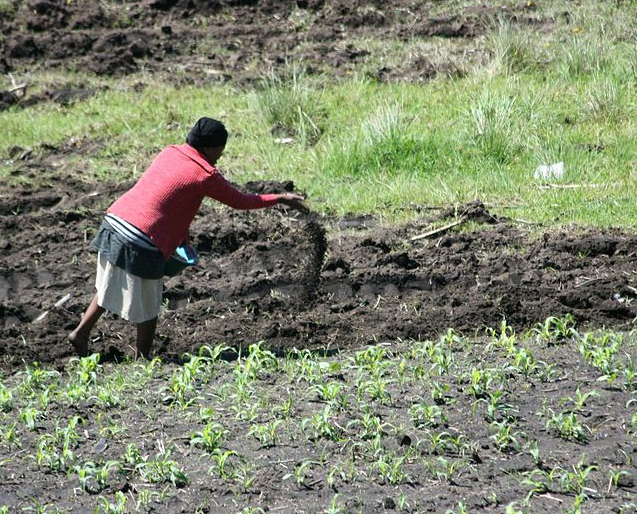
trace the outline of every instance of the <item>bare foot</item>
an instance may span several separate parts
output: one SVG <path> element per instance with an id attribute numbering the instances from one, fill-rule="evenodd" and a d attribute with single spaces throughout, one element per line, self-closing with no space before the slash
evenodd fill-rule
<path id="1" fill-rule="evenodd" d="M 76 353 L 80 357 L 84 357 L 88 355 L 88 344 L 89 334 L 85 333 L 75 330 L 69 334 L 67 338 L 74 348 Z"/>
<path id="2" fill-rule="evenodd" d="M 138 349 L 136 349 L 134 357 L 135 360 L 151 360 L 150 355 L 141 351 Z"/>

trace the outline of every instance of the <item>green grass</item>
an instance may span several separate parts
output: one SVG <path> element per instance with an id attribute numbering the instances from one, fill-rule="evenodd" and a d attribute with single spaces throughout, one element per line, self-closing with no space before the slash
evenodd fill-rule
<path id="1" fill-rule="evenodd" d="M 603 194 L 607 201 L 580 209 L 571 221 L 601 225 L 637 226 L 637 203 L 629 185 L 636 154 L 634 84 L 607 77 L 573 81 L 527 76 L 474 77 L 453 81 L 441 80 L 423 85 L 391 85 L 362 80 L 347 83 L 306 85 L 321 103 L 321 112 L 312 118 L 299 106 L 300 116 L 283 115 L 279 118 L 292 142 L 286 145 L 278 142 L 282 134 L 270 131 L 277 114 L 253 109 L 256 94 L 238 92 L 226 87 L 149 89 L 141 93 L 109 91 L 67 108 L 43 105 L 27 110 L 13 110 L 0 114 L 0 121 L 11 136 L 0 143 L 0 152 L 5 155 L 14 146 L 38 149 L 43 142 L 54 146 L 76 138 L 100 141 L 101 150 L 80 156 L 78 164 L 92 177 L 102 179 L 138 177 L 151 158 L 163 145 L 182 141 L 192 121 L 203 113 L 220 117 L 226 122 L 232 136 L 220 164 L 236 181 L 259 178 L 292 179 L 309 194 L 315 208 L 336 212 L 371 212 L 392 218 L 407 203 L 443 205 L 479 198 L 487 202 L 523 205 L 522 213 L 533 220 L 548 221 Z M 563 182 L 575 188 L 543 190 L 532 179 L 536 165 L 565 161 L 566 175 Z M 5 160 L 3 168 L 5 173 L 16 165 Z M 616 200 L 624 204 L 619 213 L 613 208 Z"/>
<path id="2" fill-rule="evenodd" d="M 138 177 L 161 146 L 182 141 L 192 122 L 204 114 L 224 119 L 232 135 L 219 165 L 235 182 L 256 179 L 291 179 L 308 194 L 314 209 L 337 214 L 349 212 L 372 213 L 393 222 L 408 220 L 418 215 L 404 207 L 415 204 L 440 206 L 478 199 L 501 207 L 495 214 L 510 214 L 505 206 L 515 206 L 515 217 L 548 224 L 576 223 L 637 228 L 637 195 L 633 186 L 637 147 L 636 113 L 637 61 L 633 37 L 637 33 L 634 2 L 623 3 L 623 10 L 587 1 L 576 7 L 568 23 L 551 2 L 538 2 L 538 12 L 555 20 L 549 32 L 496 19 L 485 37 L 475 42 L 474 54 L 480 55 L 461 76 L 442 76 L 425 83 L 382 83 L 369 77 L 370 66 L 385 62 L 410 63 L 421 54 L 436 62 L 457 61 L 457 52 L 468 42 L 428 41 L 389 42 L 362 40 L 357 45 L 373 52 L 354 76 L 339 80 L 304 73 L 301 64 L 292 62 L 284 73 L 269 76 L 251 91 L 223 85 L 177 87 L 142 76 L 150 85 L 140 93 L 131 88 L 136 79 L 105 81 L 110 90 L 66 108 L 45 103 L 25 110 L 14 109 L 0 113 L 0 122 L 9 136 L 0 140 L 0 176 L 6 176 L 21 165 L 7 158 L 10 147 L 34 148 L 36 155 L 47 155 L 41 144 L 59 145 L 73 141 L 97 141 L 98 149 L 70 156 L 68 170 L 96 180 L 118 180 Z M 537 165 L 564 161 L 566 173 L 563 180 L 545 189 L 532 178 Z"/>

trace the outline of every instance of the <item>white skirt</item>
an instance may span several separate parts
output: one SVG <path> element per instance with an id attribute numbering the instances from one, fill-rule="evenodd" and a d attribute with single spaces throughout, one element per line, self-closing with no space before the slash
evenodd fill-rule
<path id="1" fill-rule="evenodd" d="M 104 255 L 98 252 L 97 270 L 95 286 L 97 291 L 98 305 L 126 320 L 136 323 L 148 321 L 157 317 L 161 306 L 163 287 L 163 279 L 145 279 L 129 274 L 122 269 L 111 264 Z"/>

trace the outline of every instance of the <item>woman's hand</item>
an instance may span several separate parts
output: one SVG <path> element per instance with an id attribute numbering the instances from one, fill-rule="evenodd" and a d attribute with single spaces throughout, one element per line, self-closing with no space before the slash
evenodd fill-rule
<path id="1" fill-rule="evenodd" d="M 299 211 L 305 214 L 310 212 L 309 208 L 304 204 L 305 197 L 294 193 L 284 193 L 278 195 L 278 203 L 284 204 L 286 206 Z"/>

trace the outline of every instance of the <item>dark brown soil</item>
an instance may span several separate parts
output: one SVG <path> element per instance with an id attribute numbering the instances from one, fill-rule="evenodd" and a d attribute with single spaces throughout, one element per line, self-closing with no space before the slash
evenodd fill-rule
<path id="1" fill-rule="evenodd" d="M 279 209 L 248 213 L 204 207 L 192 226 L 192 238 L 202 257 L 199 265 L 166 282 L 165 307 L 158 326 L 157 355 L 173 360 L 201 345 L 223 343 L 236 346 L 262 340 L 273 349 L 308 348 L 352 348 L 376 342 L 433 337 L 451 327 L 470 335 L 499 324 L 503 318 L 520 331 L 548 317 L 572 313 L 580 326 L 630 328 L 637 311 L 633 302 L 637 294 L 634 261 L 637 236 L 617 230 L 580 229 L 554 230 L 531 236 L 527 228 L 491 216 L 480 203 L 451 210 L 444 215 L 463 214 L 481 224 L 477 230 L 442 233 L 435 237 L 410 242 L 411 237 L 425 231 L 429 222 L 396 228 L 371 227 L 368 218 L 358 228 L 351 218 L 342 229 L 338 220 L 294 216 Z M 93 292 L 95 257 L 88 244 L 106 208 L 127 185 L 86 184 L 66 178 L 55 178 L 39 189 L 4 186 L 0 192 L 0 248 L 5 256 L 0 263 L 0 363 L 9 368 L 35 360 L 63 365 L 72 352 L 63 339 L 77 322 Z M 107 319 L 98 325 L 92 349 L 106 355 L 128 352 L 133 328 L 116 319 Z M 32 321 L 69 293 L 72 299 L 37 323 Z M 276 184 L 265 184 L 266 190 L 276 190 Z M 281 183 L 279 190 L 292 187 Z"/>
<path id="2" fill-rule="evenodd" d="M 449 346 L 465 369 L 500 369 L 504 352 L 485 347 L 484 327 L 498 327 L 503 317 L 519 332 L 549 317 L 573 313 L 580 330 L 605 326 L 618 330 L 632 328 L 637 293 L 634 268 L 636 235 L 620 231 L 572 228 L 531 235 L 527 229 L 493 216 L 478 202 L 448 210 L 435 218 L 441 223 L 463 215 L 479 228 L 409 242 L 430 227 L 427 221 L 397 228 L 382 228 L 373 218 L 352 216 L 344 220 L 296 216 L 279 209 L 241 214 L 226 208 L 203 207 L 190 234 L 202 257 L 199 265 L 166 282 L 166 305 L 159 322 L 156 349 L 162 360 L 179 362 L 182 354 L 221 344 L 237 348 L 259 341 L 278 354 L 295 347 L 349 353 L 380 342 L 396 356 L 408 355 L 418 338 L 438 339 L 450 326 L 470 337 Z M 192 422 L 185 422 L 186 412 L 163 405 L 170 366 L 133 399 L 127 411 L 105 410 L 91 399 L 54 411 L 64 419 L 79 415 L 86 424 L 74 449 L 78 462 L 120 460 L 131 440 L 150 456 L 167 440 L 192 483 L 185 487 L 167 487 L 167 499 L 159 500 L 162 484 L 140 484 L 120 473 L 109 478 L 108 487 L 80 492 L 76 472 L 44 472 L 30 460 L 42 435 L 56 430 L 52 406 L 35 433 L 21 427 L 20 438 L 24 451 L 6 444 L 0 447 L 3 463 L 0 502 L 17 508 L 45 504 L 77 513 L 93 510 L 98 492 L 114 504 L 118 490 L 136 499 L 147 486 L 155 499 L 150 512 L 192 512 L 196 505 L 208 512 L 238 512 L 237 503 L 291 512 L 323 512 L 335 496 L 348 512 L 372 513 L 393 510 L 404 493 L 411 512 L 442 512 L 463 502 L 472 512 L 502 512 L 511 501 L 520 505 L 531 489 L 522 479 L 537 469 L 523 443 L 537 440 L 542 456 L 541 470 L 560 469 L 563 475 L 579 463 L 596 466 L 588 484 L 587 512 L 617 512 L 635 492 L 628 405 L 635 400 L 630 389 L 597 382 L 600 372 L 580 360 L 573 340 L 555 345 L 539 344 L 532 350 L 538 360 L 554 368 L 549 379 L 511 375 L 505 393 L 515 412 L 506 419 L 516 427 L 519 447 L 503 450 L 493 446 L 494 429 L 462 376 L 444 375 L 437 379 L 449 390 L 443 407 L 449 419 L 440 427 L 414 427 L 409 407 L 431 397 L 430 385 L 390 383 L 391 402 L 373 402 L 373 412 L 383 420 L 382 451 L 397 455 L 417 449 L 433 467 L 458 461 L 465 469 L 447 483 L 416 459 L 404 467 L 410 477 L 400 489 L 377 479 L 374 458 L 353 451 L 359 477 L 327 488 L 329 465 L 312 467 L 309 486 L 296 485 L 288 476 L 294 466 L 306 460 L 336 462 L 343 454 L 336 443 L 307 440 L 299 422 L 285 422 L 281 443 L 265 449 L 246 433 L 250 423 L 238 420 L 227 404 L 221 404 L 218 418 L 229 431 L 224 447 L 236 452 L 234 458 L 256 465 L 257 480 L 247 491 L 209 474 L 211 461 L 189 444 L 190 434 L 202 428 L 192 407 Z M 0 188 L 0 364 L 7 377 L 21 377 L 18 371 L 35 360 L 72 375 L 71 348 L 66 339 L 93 294 L 95 259 L 88 243 L 107 205 L 129 185 L 87 184 L 48 173 L 47 184 L 38 188 L 4 187 Z M 289 383 L 285 373 L 264 373 L 257 383 L 272 405 L 280 405 L 286 394 L 294 396 L 296 419 L 308 419 L 324 406 L 312 399 L 308 383 Z M 581 387 L 597 394 L 578 415 L 591 432 L 586 442 L 565 440 L 546 427 L 548 412 L 563 410 L 565 398 L 575 398 Z M 110 362 L 132 353 L 134 329 L 127 323 L 106 315 L 94 331 L 91 349 Z M 216 370 L 208 383 L 198 386 L 203 408 L 235 379 L 231 370 Z M 537 494 L 531 501 L 532 512 L 553 512 L 554 503 L 573 504 L 574 496 L 556 485 L 549 495 Z M 438 431 L 464 438 L 473 453 L 436 450 L 427 443 Z M 366 415 L 352 406 L 339 414 L 336 423 L 355 438 L 357 430 L 348 424 Z M 620 488 L 607 493 L 608 472 L 625 471 Z M 251 190 L 287 190 L 294 184 L 251 183 Z M 129 429 L 126 435 L 107 434 L 100 418 Z M 353 387 L 353 377 L 332 371 L 326 379 Z M 9 426 L 18 419 L 17 407 L 4 418 Z M 275 418 L 265 411 L 258 418 L 264 424 Z M 71 298 L 57 309 L 51 307 L 68 294 Z M 416 363 L 406 364 L 412 373 Z"/>
<path id="3" fill-rule="evenodd" d="M 363 62 L 373 59 L 368 50 L 356 47 L 355 41 L 367 37 L 399 39 L 404 42 L 432 38 L 461 38 L 471 40 L 483 34 L 496 17 L 508 17 L 521 24 L 546 25 L 553 21 L 539 17 L 533 3 L 521 2 L 506 7 L 485 5 L 464 8 L 442 9 L 430 2 L 397 1 L 391 2 L 365 2 L 358 0 L 301 0 L 284 2 L 276 0 L 166 0 L 86 2 L 59 0 L 13 0 L 11 8 L 2 14 L 0 24 L 4 37 L 0 39 L 0 73 L 69 68 L 104 76 L 123 76 L 142 70 L 161 75 L 167 79 L 197 83 L 232 80 L 241 83 L 259 78 L 291 61 L 302 62 L 309 72 L 346 75 Z M 373 66 L 368 73 L 380 80 L 426 80 L 439 74 L 456 75 L 464 73 L 453 60 L 439 62 L 416 52 L 408 62 Z M 78 85 L 73 87 L 49 85 L 46 95 L 68 99 L 90 93 L 91 89 Z M 29 100 L 29 88 L 21 99 L 8 91 L 0 95 L 0 109 Z M 40 95 L 29 102 L 37 102 Z"/>

